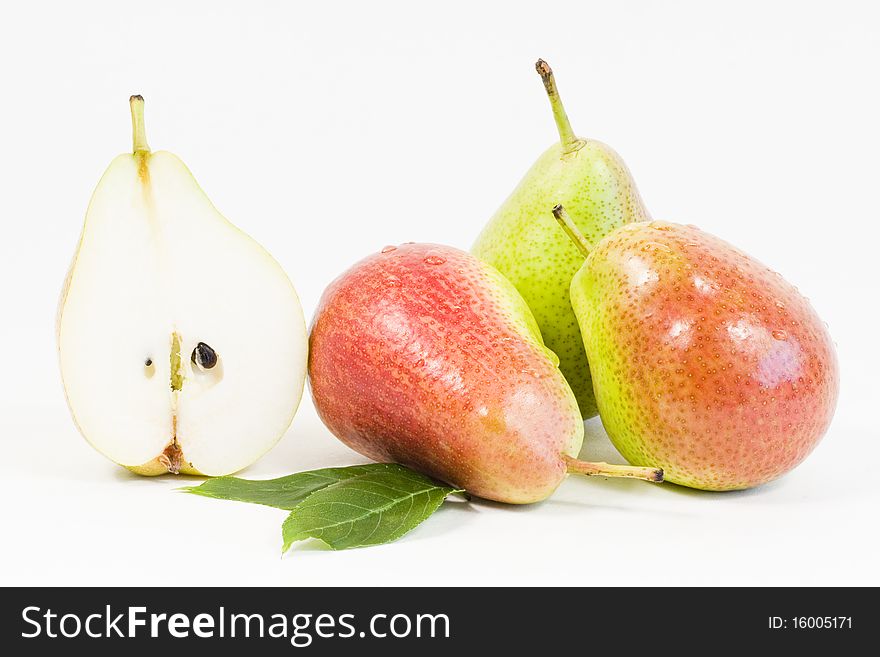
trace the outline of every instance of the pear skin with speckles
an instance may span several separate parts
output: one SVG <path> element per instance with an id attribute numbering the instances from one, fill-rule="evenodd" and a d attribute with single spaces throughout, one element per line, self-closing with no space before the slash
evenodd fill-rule
<path id="1" fill-rule="evenodd" d="M 495 267 L 511 281 L 529 305 L 548 347 L 558 355 L 561 369 L 575 395 L 584 418 L 595 416 L 597 409 L 577 319 L 572 309 L 569 296 L 570 283 L 584 258 L 556 225 L 550 208 L 560 203 L 570 211 L 580 229 L 589 239 L 596 241 L 624 224 L 649 218 L 632 176 L 623 161 L 611 148 L 600 142 L 575 136 L 565 115 L 549 66 L 540 60 L 536 66 L 545 83 L 560 133 L 560 142 L 553 145 L 540 157 L 487 224 L 472 248 L 472 253 Z"/>
<path id="2" fill-rule="evenodd" d="M 412 243 L 386 248 L 354 265 L 326 288 L 311 328 L 309 366 L 311 394 L 322 421 L 342 442 L 371 459 L 401 463 L 481 497 L 502 502 L 522 504 L 545 500 L 569 473 L 662 481 L 661 470 L 576 460 L 585 432 L 574 396 L 558 368 L 555 356 L 545 346 L 530 310 L 515 289 L 498 271 L 466 252 L 439 245 Z"/>
<path id="3" fill-rule="evenodd" d="M 625 225 L 596 244 L 571 283 L 571 300 L 580 323 L 602 421 L 614 445 L 630 463 L 662 467 L 667 481 L 694 488 L 717 491 L 751 488 L 770 481 L 793 469 L 814 449 L 830 424 L 838 396 L 839 374 L 834 346 L 824 323 L 797 289 L 767 267 L 731 245 L 692 226 L 653 221 Z"/>
<path id="4" fill-rule="evenodd" d="M 406 244 L 388 247 L 353 266 L 327 288 L 319 304 L 311 330 L 309 372 L 314 405 L 327 427 L 346 444 L 373 460 L 399 462 L 485 498 L 504 502 L 525 503 L 545 499 L 567 474 L 563 455 L 576 456 L 583 441 L 583 427 L 574 397 L 543 342 L 529 309 L 513 288 L 495 269 L 459 249 L 429 244 Z"/>

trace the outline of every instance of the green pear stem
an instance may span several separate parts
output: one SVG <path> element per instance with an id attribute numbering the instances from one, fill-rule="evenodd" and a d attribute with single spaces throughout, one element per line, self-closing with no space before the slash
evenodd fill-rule
<path id="1" fill-rule="evenodd" d="M 658 468 L 610 464 L 603 462 L 585 462 L 563 454 L 568 472 L 588 476 L 601 476 L 639 479 L 651 482 L 663 482 L 663 470 Z"/>
<path id="2" fill-rule="evenodd" d="M 146 137 L 144 115 L 144 100 L 142 96 L 138 95 L 131 95 L 130 100 L 131 115 L 132 121 L 133 149 L 134 154 L 150 152 L 150 148 L 147 142 Z"/>
<path id="3" fill-rule="evenodd" d="M 539 59 L 535 65 L 537 71 L 541 77 L 548 96 L 563 148 L 565 152 L 577 151 L 582 143 L 575 134 L 566 113 L 558 91 L 552 69 L 544 60 Z"/>
<path id="4" fill-rule="evenodd" d="M 566 211 L 562 205 L 556 205 L 552 211 L 554 216 L 569 237 L 585 257 L 589 256 L 594 247 L 592 243 L 588 240 L 578 228 Z"/>

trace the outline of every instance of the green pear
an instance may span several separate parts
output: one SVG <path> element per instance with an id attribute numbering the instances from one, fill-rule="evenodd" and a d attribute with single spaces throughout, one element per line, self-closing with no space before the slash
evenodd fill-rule
<path id="1" fill-rule="evenodd" d="M 579 328 L 569 297 L 570 282 L 583 262 L 583 257 L 558 227 L 549 209 L 560 203 L 570 209 L 581 232 L 591 240 L 597 241 L 623 224 L 648 219 L 648 214 L 626 165 L 612 149 L 598 141 L 577 137 L 572 130 L 557 89 L 552 71 L 545 61 L 539 60 L 536 65 L 548 95 L 561 140 L 545 151 L 494 215 L 475 242 L 471 253 L 492 265 L 511 281 L 525 299 L 536 319 L 547 346 L 558 355 L 562 372 L 572 388 L 584 419 L 596 415 L 597 407 Z"/>

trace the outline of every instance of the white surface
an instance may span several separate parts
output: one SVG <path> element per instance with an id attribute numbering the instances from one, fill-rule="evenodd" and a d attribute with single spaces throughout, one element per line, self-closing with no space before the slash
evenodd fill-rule
<path id="1" fill-rule="evenodd" d="M 0 98 L 0 180 L 3 373 L 0 383 L 0 435 L 5 465 L 0 480 L 0 584 L 717 584 L 880 584 L 877 465 L 880 461 L 877 275 L 878 203 L 878 10 L 873 3 L 740 2 L 723 11 L 707 3 L 529 3 L 357 4 L 198 2 L 17 3 L 0 16 L 0 60 L 5 62 Z M 832 429 L 812 456 L 788 477 L 749 493 L 705 494 L 669 486 L 570 478 L 549 502 L 527 508 L 449 504 L 407 538 L 388 546 L 335 554 L 306 545 L 279 560 L 281 511 L 173 493 L 183 479 L 140 479 L 104 460 L 77 435 L 64 404 L 56 361 L 53 323 L 57 296 L 91 192 L 111 158 L 129 147 L 128 95 L 145 95 L 149 144 L 177 152 L 221 211 L 270 250 L 294 279 L 309 317 L 325 284 L 358 259 L 390 242 L 437 241 L 468 248 L 480 228 L 556 132 L 533 62 L 540 55 L 552 64 L 576 132 L 611 143 L 626 160 L 654 217 L 701 225 L 774 266 L 810 297 L 838 343 L 843 390 Z M 286 438 L 245 476 L 264 477 L 363 460 L 328 435 L 306 399 Z M 584 456 L 603 456 L 611 447 L 594 421 Z M 114 363 L 97 363 L 113 386 Z"/>

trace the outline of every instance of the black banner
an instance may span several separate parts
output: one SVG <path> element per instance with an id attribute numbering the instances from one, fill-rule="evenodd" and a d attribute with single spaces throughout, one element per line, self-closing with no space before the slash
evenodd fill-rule
<path id="1" fill-rule="evenodd" d="M 383 654 L 438 655 L 466 649 L 511 650 L 513 655 L 567 649 L 587 652 L 599 648 L 620 648 L 627 654 L 654 652 L 658 649 L 711 654 L 718 648 L 756 651 L 799 648 L 847 650 L 863 645 L 879 617 L 872 589 L 629 589 L 559 589 L 537 588 L 481 589 L 320 588 L 122 589 L 87 589 L 3 589 L 0 620 L 2 648 L 14 648 L 14 656 L 36 648 L 42 655 L 69 648 L 82 649 L 90 655 L 118 655 L 120 650 L 143 646 L 162 649 L 164 655 L 189 654 L 198 646 L 219 654 L 256 648 L 259 655 L 336 654 L 345 649 L 379 651 Z"/>

